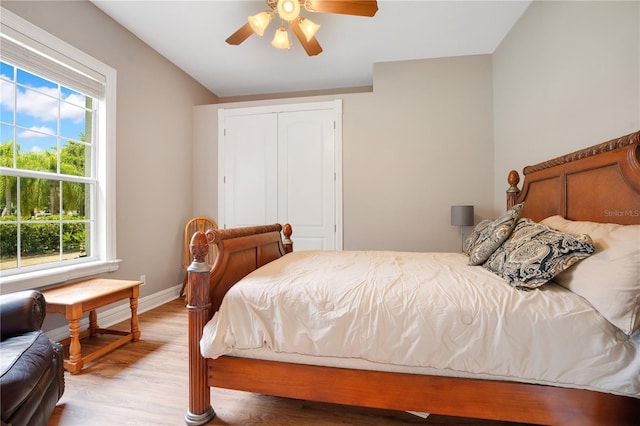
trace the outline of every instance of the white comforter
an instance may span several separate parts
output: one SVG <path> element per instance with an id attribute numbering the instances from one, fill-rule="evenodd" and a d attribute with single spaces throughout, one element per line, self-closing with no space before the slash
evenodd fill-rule
<path id="1" fill-rule="evenodd" d="M 548 284 L 538 290 L 526 292 L 513 289 L 503 280 L 481 267 L 467 266 L 467 256 L 455 253 L 356 252 L 308 251 L 289 254 L 255 271 L 233 287 L 225 297 L 220 309 L 205 327 L 201 345 L 202 355 L 210 358 L 264 348 L 281 356 L 287 354 L 308 356 L 316 361 L 324 359 L 364 360 L 368 365 L 400 366 L 464 377 L 479 377 L 521 381 L 597 390 L 640 398 L 640 332 L 628 338 L 608 322 L 582 298 L 559 286 Z"/>

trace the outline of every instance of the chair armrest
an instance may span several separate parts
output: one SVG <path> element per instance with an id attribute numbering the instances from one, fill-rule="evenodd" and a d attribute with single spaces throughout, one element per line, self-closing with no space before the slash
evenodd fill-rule
<path id="1" fill-rule="evenodd" d="M 0 328 L 1 340 L 27 332 L 41 329 L 46 313 L 46 302 L 44 296 L 38 290 L 27 290 L 8 294 L 4 294 L 0 296 Z"/>

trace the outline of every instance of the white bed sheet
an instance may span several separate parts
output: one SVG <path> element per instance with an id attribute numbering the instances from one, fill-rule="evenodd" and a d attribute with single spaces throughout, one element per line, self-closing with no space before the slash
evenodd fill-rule
<path id="1" fill-rule="evenodd" d="M 595 390 L 640 398 L 640 332 L 628 337 L 608 322 L 584 299 L 559 286 L 548 284 L 538 290 L 527 292 L 515 290 L 502 279 L 481 267 L 467 265 L 467 256 L 456 253 L 362 252 L 305 251 L 291 253 L 253 272 L 233 287 L 225 297 L 220 309 L 205 327 L 200 347 L 203 356 L 211 358 L 228 355 L 355 368 L 519 381 Z"/>

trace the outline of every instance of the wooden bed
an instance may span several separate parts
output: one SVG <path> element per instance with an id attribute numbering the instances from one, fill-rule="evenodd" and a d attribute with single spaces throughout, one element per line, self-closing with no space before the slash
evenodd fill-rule
<path id="1" fill-rule="evenodd" d="M 538 424 L 581 425 L 636 424 L 640 418 L 640 399 L 593 391 L 514 382 L 393 373 L 307 365 L 224 356 L 212 360 L 201 357 L 199 344 L 203 328 L 219 307 L 228 289 L 250 272 L 292 250 L 291 228 L 285 225 L 283 241 L 281 234 L 282 226 L 276 224 L 195 234 L 192 240 L 193 263 L 189 268 L 188 307 L 189 349 L 189 408 L 184 420 L 190 425 L 205 424 L 215 416 L 210 401 L 210 387 L 226 388 L 307 400 L 379 408 L 425 412 L 444 415 Z M 537 221 L 553 215 L 560 215 L 568 219 L 621 224 L 640 224 L 640 131 L 592 147 L 525 168 L 522 190 L 518 190 L 519 174 L 512 170 L 508 177 L 507 208 L 526 200 L 523 216 Z M 208 250 L 208 244 L 217 244 L 219 253 L 215 264 L 211 270 L 203 260 Z"/>

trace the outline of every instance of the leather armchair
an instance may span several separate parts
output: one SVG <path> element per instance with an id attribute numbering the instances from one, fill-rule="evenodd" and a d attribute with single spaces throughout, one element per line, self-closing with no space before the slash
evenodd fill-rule
<path id="1" fill-rule="evenodd" d="M 46 301 L 40 292 L 33 290 L 0 295 L 0 327 L 1 331 L 0 348 L 0 410 L 2 425 L 46 425 L 58 401 L 62 395 L 65 388 L 62 346 L 50 340 L 41 329 L 46 313 Z"/>

